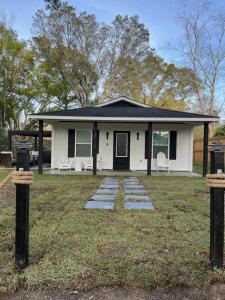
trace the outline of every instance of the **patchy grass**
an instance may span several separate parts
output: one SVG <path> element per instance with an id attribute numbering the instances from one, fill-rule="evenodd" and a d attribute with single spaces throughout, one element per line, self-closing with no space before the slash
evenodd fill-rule
<path id="1" fill-rule="evenodd" d="M 224 281 L 224 272 L 212 271 L 208 262 L 209 246 L 209 210 L 208 191 L 204 179 L 200 178 L 174 177 L 139 177 L 149 192 L 156 211 L 127 211 L 123 209 L 123 198 L 122 189 L 118 196 L 115 211 L 92 211 L 83 209 L 85 203 L 98 187 L 102 177 L 98 176 L 94 177 L 90 176 L 35 175 L 35 181 L 31 188 L 30 213 L 30 265 L 23 273 L 16 273 L 13 266 L 14 258 L 15 204 L 14 186 L 10 184 L 9 191 L 3 194 L 0 201 L 9 205 L 3 207 L 0 213 L 0 292 L 11 292 L 23 288 L 30 290 L 37 289 L 49 290 L 58 289 L 62 291 L 68 289 L 88 290 L 104 286 L 128 286 L 146 288 L 161 286 L 187 286 L 191 287 L 209 284 L 214 281 Z"/>

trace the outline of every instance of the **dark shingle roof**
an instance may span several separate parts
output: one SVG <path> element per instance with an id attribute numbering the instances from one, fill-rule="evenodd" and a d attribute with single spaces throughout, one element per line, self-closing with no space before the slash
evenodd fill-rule
<path id="1" fill-rule="evenodd" d="M 71 117 L 109 117 L 140 118 L 197 118 L 217 118 L 213 116 L 186 112 L 177 111 L 165 109 L 149 107 L 150 108 L 140 107 L 122 107 L 104 106 L 102 107 L 88 107 L 68 110 L 64 110 L 51 112 L 46 112 L 34 114 L 34 115 L 38 116 L 38 115 L 42 116 Z"/>

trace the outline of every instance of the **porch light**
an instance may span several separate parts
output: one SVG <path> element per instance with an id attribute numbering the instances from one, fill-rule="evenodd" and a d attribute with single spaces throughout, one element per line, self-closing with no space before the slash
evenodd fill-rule
<path id="1" fill-rule="evenodd" d="M 106 132 L 106 138 L 108 141 L 109 136 L 109 132 Z"/>
<path id="2" fill-rule="evenodd" d="M 140 135 L 138 131 L 137 133 L 137 140 L 139 140 L 139 135 Z"/>

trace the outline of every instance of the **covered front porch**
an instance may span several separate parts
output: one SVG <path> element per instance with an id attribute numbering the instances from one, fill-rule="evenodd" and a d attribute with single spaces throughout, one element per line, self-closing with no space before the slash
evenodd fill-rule
<path id="1" fill-rule="evenodd" d="M 185 135 L 178 133 L 182 128 L 191 132 L 194 126 L 193 124 L 159 123 L 145 122 L 147 123 L 126 123 L 118 124 L 98 122 L 90 122 L 88 123 L 83 123 L 91 132 L 91 152 L 92 170 L 77 172 L 71 171 L 71 174 L 88 175 L 88 174 L 108 176 L 120 175 L 125 176 L 128 174 L 137 174 L 137 176 L 150 175 L 168 175 L 163 172 L 155 172 L 153 153 L 153 133 L 155 129 L 164 128 L 174 129 L 178 134 L 178 140 L 177 153 L 173 163 L 175 167 L 169 174 L 171 176 L 196 176 L 192 169 L 192 135 L 188 141 Z M 110 166 L 110 160 L 114 159 L 115 135 L 118 132 L 127 133 L 129 137 L 129 142 L 128 153 L 130 159 L 129 166 L 126 170 L 120 170 L 114 169 L 114 160 L 111 164 L 112 168 Z M 52 149 L 52 159 L 57 160 L 57 155 L 54 154 L 57 150 L 59 154 L 64 146 L 64 152 L 67 151 L 66 144 L 70 144 L 66 133 L 71 134 L 72 128 L 79 128 L 81 122 L 65 122 L 54 124 L 55 128 L 59 127 L 60 131 L 53 130 L 52 138 L 58 139 L 58 144 L 53 142 Z M 42 174 L 43 170 L 42 150 L 43 152 L 43 120 L 39 120 L 39 149 L 38 172 Z M 204 122 L 204 155 L 203 176 L 205 176 L 208 165 L 208 128 L 209 122 Z M 64 174 L 64 171 L 57 170 L 57 162 L 52 162 L 52 170 L 45 170 L 45 172 L 55 174 Z M 188 170 L 184 169 L 176 169 L 180 162 L 184 160 L 189 155 Z M 104 163 L 103 167 L 98 170 L 98 155 L 103 156 Z M 72 160 L 74 160 L 76 150 L 72 148 Z M 74 144 L 76 138 L 75 134 L 72 138 L 72 144 Z M 70 171 L 65 171 L 66 174 L 70 173 Z M 68 147 L 68 157 L 70 151 Z M 185 128 L 186 125 L 190 127 Z M 58 137 L 56 135 L 60 133 Z"/>
<path id="2" fill-rule="evenodd" d="M 97 175 L 102 176 L 116 177 L 117 176 L 122 177 L 135 176 L 140 177 L 147 176 L 146 171 L 118 171 L 102 170 L 97 172 Z M 62 170 L 46 168 L 44 171 L 45 174 L 56 175 L 66 175 L 85 176 L 89 176 L 93 174 L 92 170 L 81 171 L 67 170 Z M 194 172 L 176 171 L 167 172 L 163 171 L 158 172 L 156 171 L 151 171 L 151 175 L 155 177 L 156 176 L 168 176 L 177 177 L 175 176 L 182 177 L 200 177 L 202 176 L 198 173 Z"/>

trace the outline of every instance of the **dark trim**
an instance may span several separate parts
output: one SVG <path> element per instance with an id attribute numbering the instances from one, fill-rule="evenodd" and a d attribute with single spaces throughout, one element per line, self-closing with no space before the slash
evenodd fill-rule
<path id="1" fill-rule="evenodd" d="M 148 152 L 147 167 L 147 175 L 151 175 L 151 166 L 152 150 L 152 124 L 150 121 L 148 124 L 148 133 L 147 144 Z"/>
<path id="2" fill-rule="evenodd" d="M 176 160 L 177 152 L 177 131 L 170 131 L 170 139 L 169 144 L 170 142 L 169 149 L 169 159 L 172 160 Z"/>
<path id="3" fill-rule="evenodd" d="M 118 170 L 116 160 L 116 134 L 119 133 L 127 133 L 128 135 L 128 154 L 127 158 L 128 162 L 128 168 L 126 168 L 126 170 L 130 170 L 130 131 L 114 131 L 113 136 L 113 170 Z"/>
<path id="4" fill-rule="evenodd" d="M 93 129 L 92 144 L 92 148 L 93 164 L 93 175 L 96 175 L 97 173 L 97 137 L 98 135 L 97 130 L 98 132 L 97 127 L 97 122 L 94 122 L 93 125 Z"/>
<path id="5" fill-rule="evenodd" d="M 68 158 L 74 158 L 75 156 L 75 129 L 68 129 Z"/>
<path id="6" fill-rule="evenodd" d="M 208 138 L 209 124 L 210 123 L 206 122 L 204 124 L 204 130 L 203 147 L 203 177 L 205 177 L 208 171 Z"/>
<path id="7" fill-rule="evenodd" d="M 41 174 L 43 173 L 43 120 L 39 120 L 39 145 L 38 162 L 38 173 Z"/>
<path id="8" fill-rule="evenodd" d="M 38 137 L 39 135 L 39 131 L 33 130 L 8 130 L 8 133 L 12 135 L 27 136 L 34 137 Z M 43 131 L 43 136 L 46 137 L 50 137 L 52 136 L 52 132 L 50 131 Z"/>

